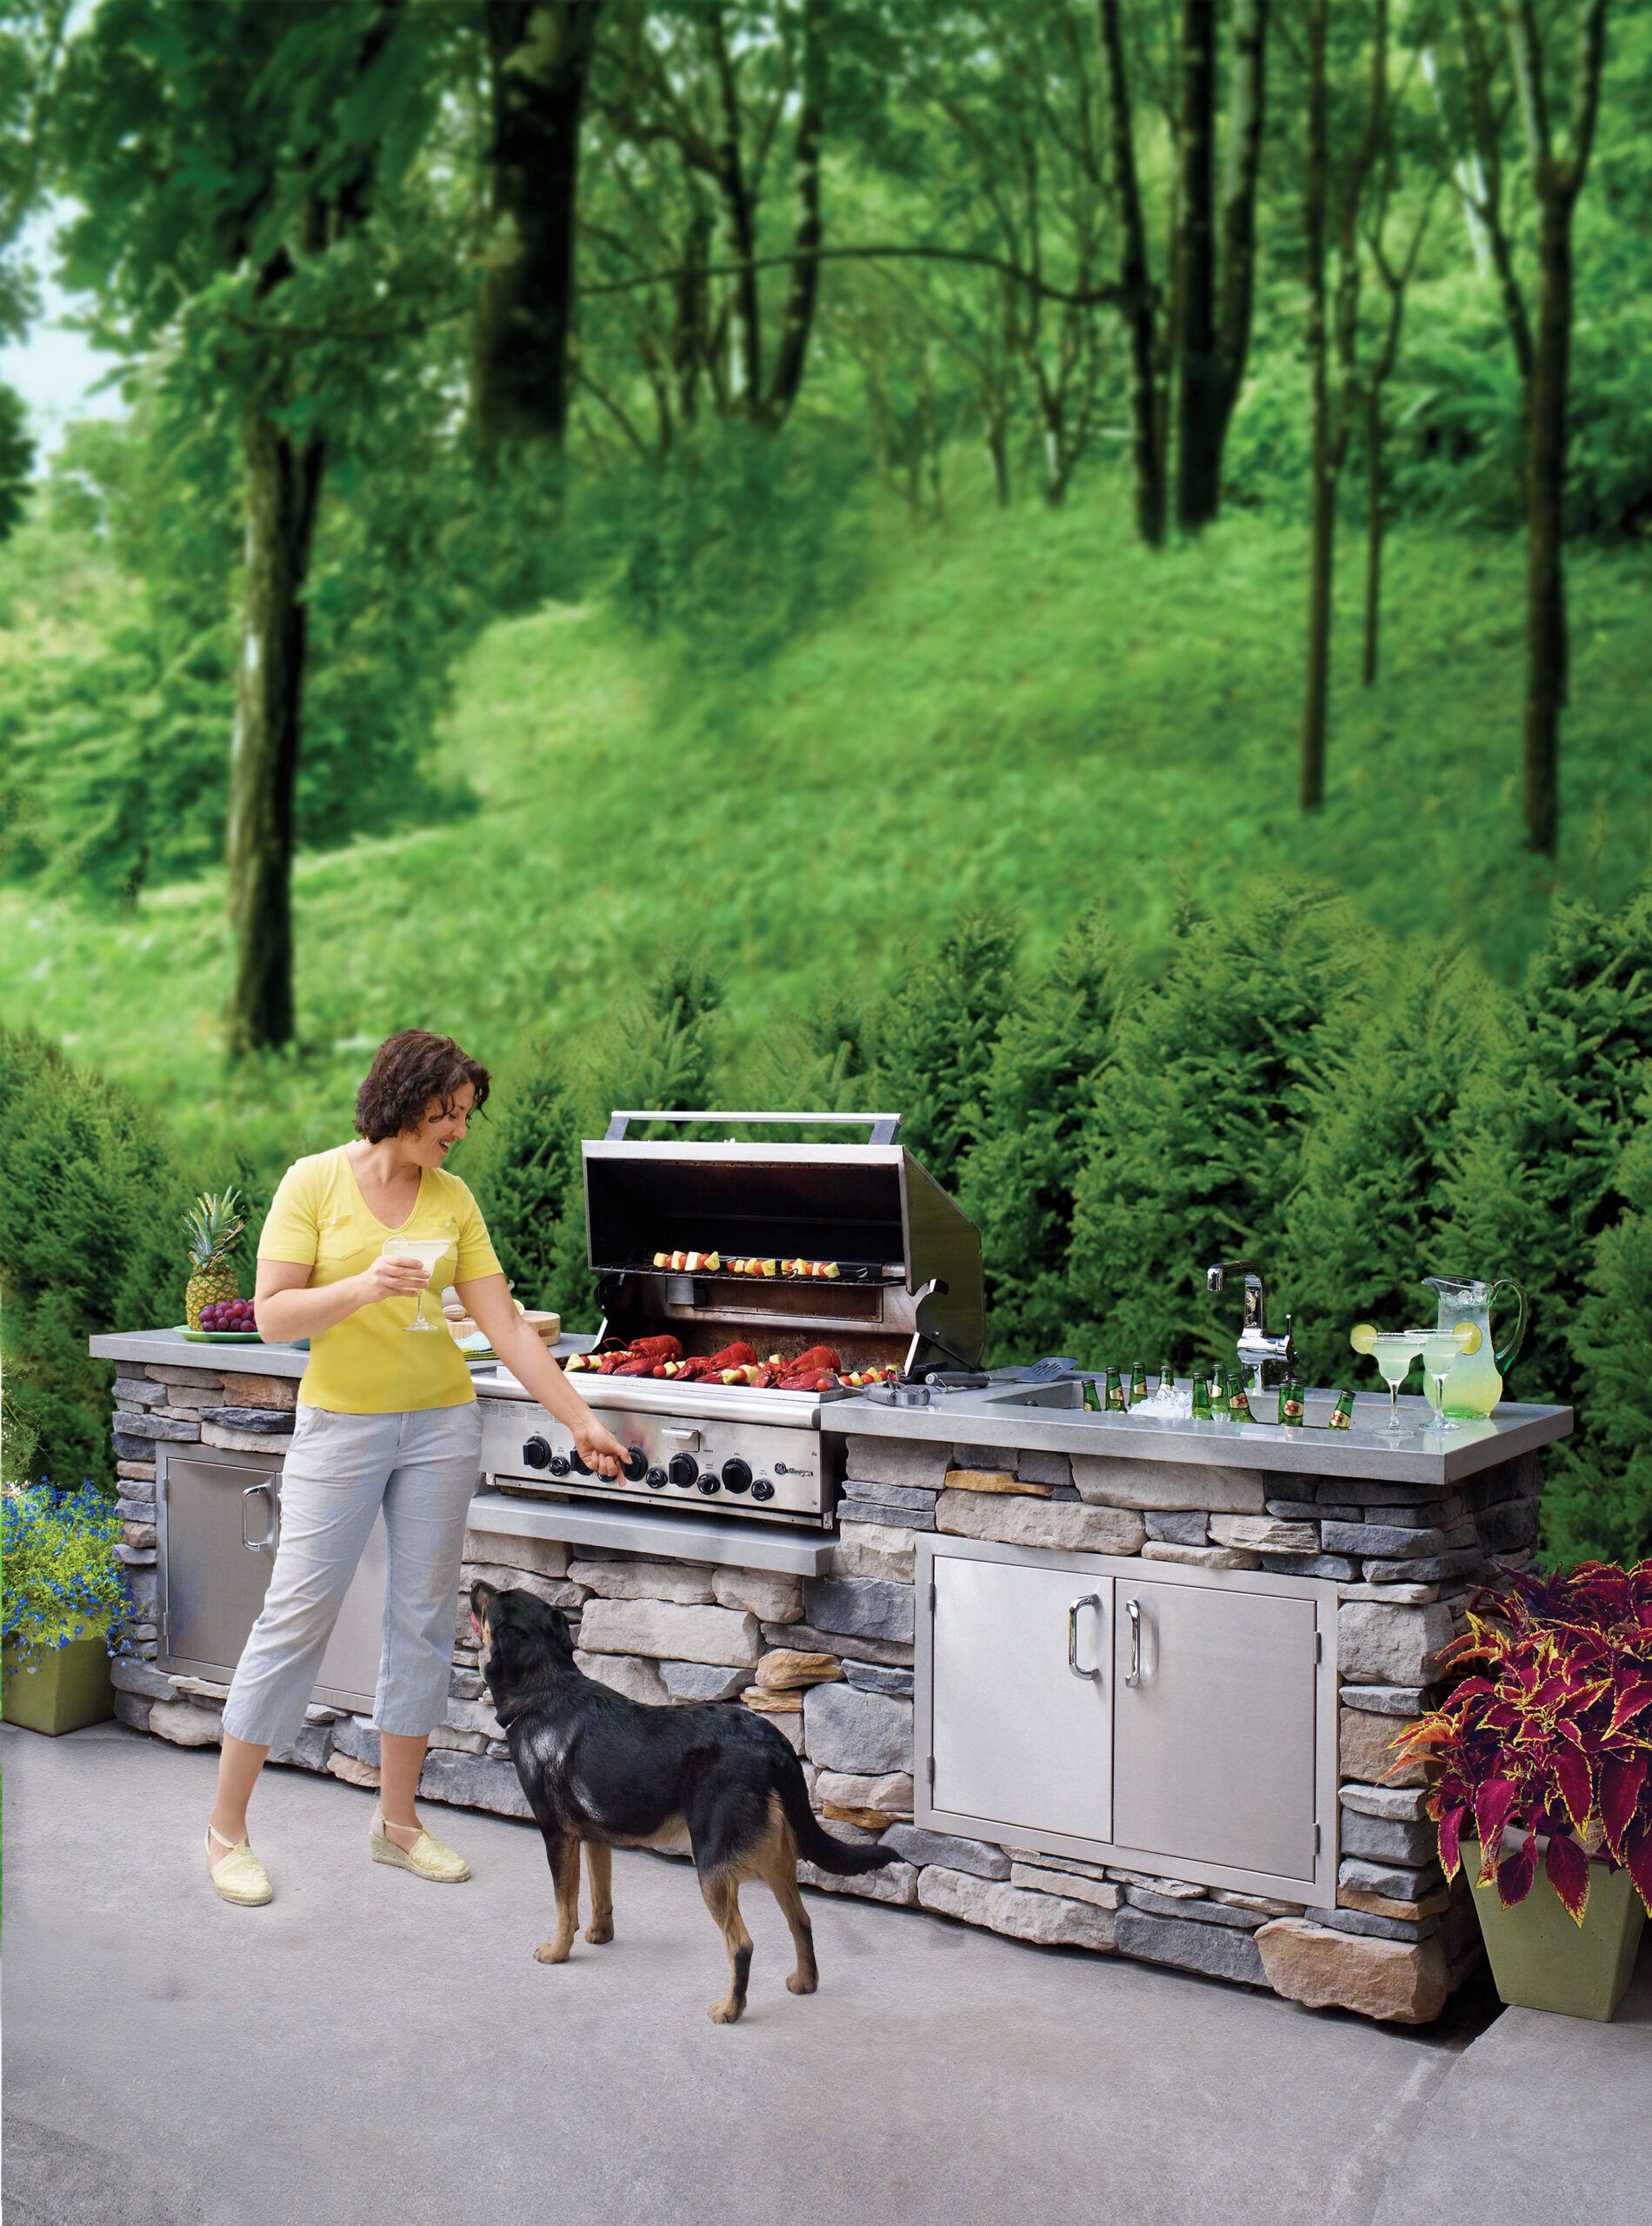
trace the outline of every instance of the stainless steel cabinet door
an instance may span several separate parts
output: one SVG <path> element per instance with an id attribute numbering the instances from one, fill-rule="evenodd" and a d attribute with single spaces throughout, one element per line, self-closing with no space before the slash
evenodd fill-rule
<path id="1" fill-rule="evenodd" d="M 160 1659 L 162 1668 L 225 1680 L 232 1674 L 268 1588 L 278 1530 L 279 1466 L 267 1459 L 168 1450 L 162 1486 L 164 1550 L 163 1580 L 166 1626 Z M 368 1708 L 375 1695 L 380 1654 L 386 1545 L 382 1513 L 374 1526 L 324 1655 L 315 1690 L 317 1699 Z"/>
<path id="2" fill-rule="evenodd" d="M 1315 1869 L 1316 1607 L 1312 1598 L 1226 1587 L 1154 1583 L 1121 1575 L 1115 1583 L 1114 1843 L 1121 1849 L 1311 1881 Z"/>
<path id="3" fill-rule="evenodd" d="M 992 1822 L 1105 1842 L 1110 1835 L 1110 1699 L 1106 1627 L 1112 1583 L 1082 1570 L 946 1556 L 938 1547 L 933 1566 L 931 1718 L 934 1808 Z M 1069 1664 L 1069 1637 L 1079 1670 Z"/>

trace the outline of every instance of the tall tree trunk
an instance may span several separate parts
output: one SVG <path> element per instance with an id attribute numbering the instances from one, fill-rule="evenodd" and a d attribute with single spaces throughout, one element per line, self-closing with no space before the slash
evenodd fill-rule
<path id="1" fill-rule="evenodd" d="M 1218 416 L 1216 350 L 1216 241 L 1214 220 L 1216 0 L 1182 0 L 1179 215 L 1175 275 L 1176 516 L 1179 527 L 1195 531 L 1215 514 L 1221 456 L 1211 438 Z"/>
<path id="2" fill-rule="evenodd" d="M 1008 443 L 1008 419 L 1005 412 L 989 404 L 984 409 L 983 438 L 988 457 L 996 501 L 1001 509 L 1009 508 L 1011 500 L 1011 483 Z"/>
<path id="3" fill-rule="evenodd" d="M 543 439 L 560 445 L 565 430 L 570 385 L 568 372 L 575 297 L 576 216 L 581 120 L 601 0 L 487 0 L 484 16 L 491 65 L 492 137 L 489 161 L 491 177 L 492 233 L 473 335 L 476 414 L 484 440 Z"/>
<path id="4" fill-rule="evenodd" d="M 670 343 L 671 363 L 676 382 L 677 415 L 686 426 L 696 421 L 700 379 L 708 366 L 709 347 L 709 280 L 704 272 L 709 258 L 714 222 L 690 179 L 690 214 L 683 259 L 683 273 L 675 286 L 675 310 Z"/>
<path id="5" fill-rule="evenodd" d="M 1221 464 L 1228 431 L 1244 377 L 1251 331 L 1256 257 L 1256 211 L 1265 110 L 1265 73 L 1268 0 L 1236 0 L 1232 37 L 1233 56 L 1222 193 L 1221 275 L 1213 399 L 1215 420 L 1207 446 L 1210 459 L 1210 477 L 1206 497 L 1209 516 L 1215 517 L 1221 501 Z"/>
<path id="6" fill-rule="evenodd" d="M 1384 427 L 1381 383 L 1374 377 L 1368 385 L 1365 399 L 1366 493 L 1366 560 L 1364 585 L 1362 684 L 1373 686 L 1377 676 L 1381 599 L 1381 578 L 1385 528 L 1384 496 Z"/>
<path id="7" fill-rule="evenodd" d="M 1570 197 L 1552 189 L 1540 199 L 1539 277 L 1532 376 L 1529 390 L 1528 464 L 1527 666 L 1522 747 L 1522 807 L 1528 842 L 1538 852 L 1552 856 L 1557 848 L 1559 820 L 1558 767 L 1560 719 L 1566 693 L 1567 636 L 1562 561 L 1564 487 L 1568 437 L 1568 397 L 1573 289 Z"/>
<path id="8" fill-rule="evenodd" d="M 1309 357 L 1311 437 L 1309 595 L 1299 801 L 1304 810 L 1319 809 L 1323 801 L 1334 554 L 1335 481 L 1332 470 L 1326 318 L 1326 211 L 1328 188 L 1326 43 L 1329 0 L 1310 0 L 1307 16 L 1308 83 L 1303 217 L 1307 298 L 1306 341 Z"/>
<path id="9" fill-rule="evenodd" d="M 821 166 L 824 111 L 825 61 L 819 0 L 807 0 L 803 20 L 803 94 L 795 145 L 794 170 L 798 203 L 790 282 L 764 414 L 770 425 L 783 424 L 796 400 L 803 380 L 818 292 L 818 250 L 822 242 Z"/>
<path id="10" fill-rule="evenodd" d="M 731 297 L 729 390 L 738 412 L 754 419 L 762 416 L 763 398 L 762 370 L 761 303 L 756 268 L 756 211 L 742 156 L 739 95 L 721 5 L 713 5 L 709 13 L 717 83 L 718 115 L 716 155 L 717 181 L 723 201 L 730 258 L 737 266 Z"/>
<path id="11" fill-rule="evenodd" d="M 306 642 L 305 588 L 324 463 L 324 449 L 317 439 L 296 445 L 276 428 L 264 407 L 256 402 L 248 409 L 243 429 L 247 519 L 240 656 L 237 659 L 226 844 L 228 901 L 233 942 L 233 972 L 228 1017 L 230 1055 L 279 1046 L 291 1039 L 294 1024 L 290 889 L 294 802 Z"/>
<path id="12" fill-rule="evenodd" d="M 1098 0 L 1098 33 L 1102 53 L 1109 162 L 1121 214 L 1120 292 L 1129 350 L 1128 392 L 1130 418 L 1133 490 L 1137 531 L 1147 544 L 1156 548 L 1163 543 L 1166 518 L 1163 414 L 1157 371 L 1157 302 L 1152 279 L 1133 140 L 1133 121 L 1122 36 L 1120 0 Z"/>
<path id="13" fill-rule="evenodd" d="M 1529 843 L 1542 855 L 1554 856 L 1559 836 L 1559 729 L 1568 687 L 1568 643 L 1562 570 L 1570 339 L 1573 307 L 1572 218 L 1587 173 L 1599 106 L 1609 0 L 1582 0 L 1578 22 L 1578 50 L 1572 77 L 1569 150 L 1562 158 L 1553 146 L 1546 62 L 1534 0 L 1505 0 L 1504 15 L 1539 220 L 1537 308 L 1528 387 L 1528 464 L 1527 672 L 1522 736 L 1522 808 Z"/>

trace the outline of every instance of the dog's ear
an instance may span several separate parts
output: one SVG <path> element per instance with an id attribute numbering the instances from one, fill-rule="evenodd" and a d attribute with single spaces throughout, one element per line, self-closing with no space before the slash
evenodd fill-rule
<path id="1" fill-rule="evenodd" d="M 550 1603 L 539 1602 L 538 1606 L 545 1635 L 554 1646 L 571 1660 L 573 1650 L 570 1631 L 566 1617 L 563 1611 Z"/>

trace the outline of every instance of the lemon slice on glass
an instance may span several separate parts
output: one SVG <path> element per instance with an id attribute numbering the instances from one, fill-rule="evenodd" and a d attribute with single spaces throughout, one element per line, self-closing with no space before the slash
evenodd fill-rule
<path id="1" fill-rule="evenodd" d="M 1369 1356 L 1374 1350 L 1379 1333 L 1376 1326 L 1369 1323 L 1360 1323 L 1350 1331 L 1350 1345 L 1356 1353 Z"/>
<path id="2" fill-rule="evenodd" d="M 1473 1321 L 1464 1320 L 1455 1325 L 1451 1332 L 1453 1341 L 1463 1354 L 1469 1355 L 1478 1350 L 1483 1343 L 1482 1333 Z"/>

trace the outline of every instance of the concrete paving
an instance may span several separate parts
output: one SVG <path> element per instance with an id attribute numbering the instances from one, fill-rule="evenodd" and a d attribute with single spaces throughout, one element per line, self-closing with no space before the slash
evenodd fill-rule
<path id="1" fill-rule="evenodd" d="M 201 1842 L 216 1754 L 173 1749 L 109 1725 L 56 1742 L 5 1730 L 5 2226 L 1396 2226 L 1486 2213 L 1640 2226 L 1652 2215 L 1652 1966 L 1614 2028 L 1504 2012 L 1483 1994 L 1430 2033 L 1380 2027 L 1189 1976 L 1003 1941 L 924 1914 L 811 1895 L 823 1981 L 816 1997 L 790 1997 L 784 1926 L 763 1889 L 743 1896 L 756 1950 L 747 2020 L 719 2029 L 704 2015 L 725 1978 L 722 1946 L 686 1866 L 639 1853 L 615 1857 L 617 1941 L 544 1968 L 530 1953 L 550 1929 L 550 1891 L 538 1836 L 522 1824 L 432 1807 L 430 1818 L 473 1863 L 473 1883 L 439 1889 L 368 1861 L 371 1795 L 291 1770 L 268 1774 L 253 1829 L 278 1892 L 265 1910 L 231 1909 L 207 1887 Z"/>

